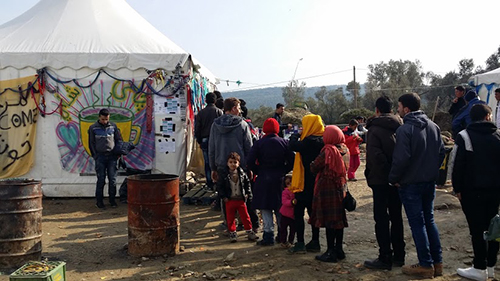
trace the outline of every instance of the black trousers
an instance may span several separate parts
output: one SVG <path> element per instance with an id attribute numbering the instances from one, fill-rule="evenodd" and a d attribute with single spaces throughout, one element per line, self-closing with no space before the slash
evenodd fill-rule
<path id="1" fill-rule="evenodd" d="M 294 208 L 294 213 L 296 230 L 297 238 L 297 242 L 304 242 L 305 223 L 304 222 L 305 209 L 307 208 L 307 210 L 310 217 L 312 210 L 312 200 L 305 200 L 295 198 L 297 199 L 297 203 Z M 312 233 L 312 240 L 319 240 L 319 228 L 315 227 L 316 226 L 311 225 Z"/>
<path id="2" fill-rule="evenodd" d="M 376 238 L 379 245 L 379 258 L 386 260 L 392 260 L 393 255 L 395 260 L 400 261 L 404 261 L 405 253 L 404 231 L 402 215 L 402 205 L 397 188 L 388 185 L 374 185 L 370 186 L 373 192 L 373 209 L 375 224 L 375 228 Z"/>
<path id="3" fill-rule="evenodd" d="M 463 191 L 461 194 L 462 198 L 461 202 L 462 208 L 468 223 L 471 237 L 474 255 L 473 263 L 475 269 L 484 269 L 495 266 L 499 249 L 499 242 L 493 241 L 485 241 L 483 237 L 483 232 L 488 230 L 491 219 L 497 214 L 500 203 L 500 193 L 484 191 L 480 192 L 476 191 Z"/>

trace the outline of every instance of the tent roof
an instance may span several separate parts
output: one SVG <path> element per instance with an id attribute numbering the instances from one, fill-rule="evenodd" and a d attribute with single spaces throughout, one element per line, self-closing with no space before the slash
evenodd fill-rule
<path id="1" fill-rule="evenodd" d="M 474 84 L 476 86 L 483 84 L 489 84 L 493 83 L 500 84 L 500 68 L 498 68 L 488 72 L 480 74 L 474 76 L 470 79 Z"/>
<path id="2" fill-rule="evenodd" d="M 67 67 L 74 69 L 80 69 L 86 67 L 96 69 L 103 68 L 116 69 L 127 68 L 133 70 L 144 68 L 173 70 L 177 64 L 184 65 L 190 55 L 170 40 L 148 22 L 123 0 L 41 0 L 40 2 L 20 16 L 0 26 L 0 70 L 10 66 L 19 69 L 27 67 L 39 68 L 48 67 L 59 69 Z"/>

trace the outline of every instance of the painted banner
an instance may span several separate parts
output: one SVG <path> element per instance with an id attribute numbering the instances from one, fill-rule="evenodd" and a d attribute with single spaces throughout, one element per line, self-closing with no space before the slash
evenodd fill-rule
<path id="1" fill-rule="evenodd" d="M 62 101 L 62 107 L 60 113 L 61 119 L 56 128 L 56 132 L 62 167 L 65 171 L 76 173 L 95 173 L 95 164 L 93 159 L 90 155 L 88 140 L 88 128 L 98 120 L 98 113 L 103 107 L 110 110 L 110 121 L 116 124 L 120 131 L 125 142 L 132 142 L 137 146 L 124 159 L 127 167 L 140 170 L 152 169 L 155 155 L 154 130 L 147 132 L 146 127 L 147 122 L 146 105 L 146 95 L 142 93 L 135 93 L 128 82 L 119 81 L 111 78 L 105 78 L 94 82 L 92 86 L 87 88 L 81 87 L 72 83 L 66 84 L 49 79 L 47 88 L 51 92 L 55 92 L 56 98 Z"/>
<path id="2" fill-rule="evenodd" d="M 34 163 L 34 154 L 36 134 L 36 125 L 38 114 L 38 110 L 32 95 L 31 91 L 27 91 L 28 83 L 36 81 L 36 76 L 30 76 L 17 79 L 0 81 L 0 179 L 22 176 L 28 172 Z M 39 94 L 34 94 L 35 98 L 38 98 Z"/>

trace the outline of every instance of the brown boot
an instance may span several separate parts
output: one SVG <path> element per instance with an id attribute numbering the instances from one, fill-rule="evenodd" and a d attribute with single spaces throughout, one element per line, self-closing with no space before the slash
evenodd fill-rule
<path id="1" fill-rule="evenodd" d="M 434 268 L 432 265 L 429 267 L 424 267 L 417 263 L 418 264 L 410 265 L 406 265 L 402 267 L 402 272 L 407 275 L 409 275 L 432 279 L 434 276 Z"/>
<path id="2" fill-rule="evenodd" d="M 434 267 L 434 277 L 443 276 L 443 264 L 441 263 L 437 263 L 433 265 Z"/>

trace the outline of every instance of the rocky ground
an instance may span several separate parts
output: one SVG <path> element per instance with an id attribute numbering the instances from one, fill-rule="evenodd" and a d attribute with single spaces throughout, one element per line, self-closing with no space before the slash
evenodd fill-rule
<path id="1" fill-rule="evenodd" d="M 93 199 L 43 199 L 43 256 L 50 260 L 61 260 L 67 263 L 67 280 L 75 281 L 94 280 L 284 280 L 407 280 L 413 279 L 402 274 L 399 268 L 395 268 L 391 271 L 378 271 L 365 269 L 362 264 L 365 259 L 376 257 L 378 250 L 374 234 L 371 192 L 362 176 L 363 167 L 359 167 L 358 174 L 359 181 L 349 183 L 351 191 L 359 203 L 357 210 L 348 214 L 349 226 L 345 231 L 345 250 L 348 258 L 336 264 L 327 264 L 316 261 L 313 254 L 289 255 L 279 245 L 272 247 L 260 247 L 245 239 L 242 231 L 238 243 L 230 243 L 220 227 L 221 215 L 206 206 L 181 205 L 180 211 L 181 223 L 180 227 L 182 252 L 173 257 L 148 258 L 144 257 L 135 258 L 128 255 L 125 247 L 128 241 L 127 230 L 127 205 L 120 205 L 115 209 L 100 210 L 95 207 Z M 435 218 L 440 232 L 444 259 L 444 276 L 434 280 L 462 280 L 456 273 L 456 268 L 470 266 L 472 251 L 466 222 L 457 200 L 448 189 L 437 190 Z M 405 234 L 407 245 L 407 262 L 414 264 L 417 260 L 409 226 L 406 222 Z M 323 229 L 321 233 L 321 247 L 326 247 L 325 234 Z M 0 275 L 0 281 L 8 281 L 8 274 Z M 310 233 L 306 233 L 306 242 L 310 237 Z"/>

